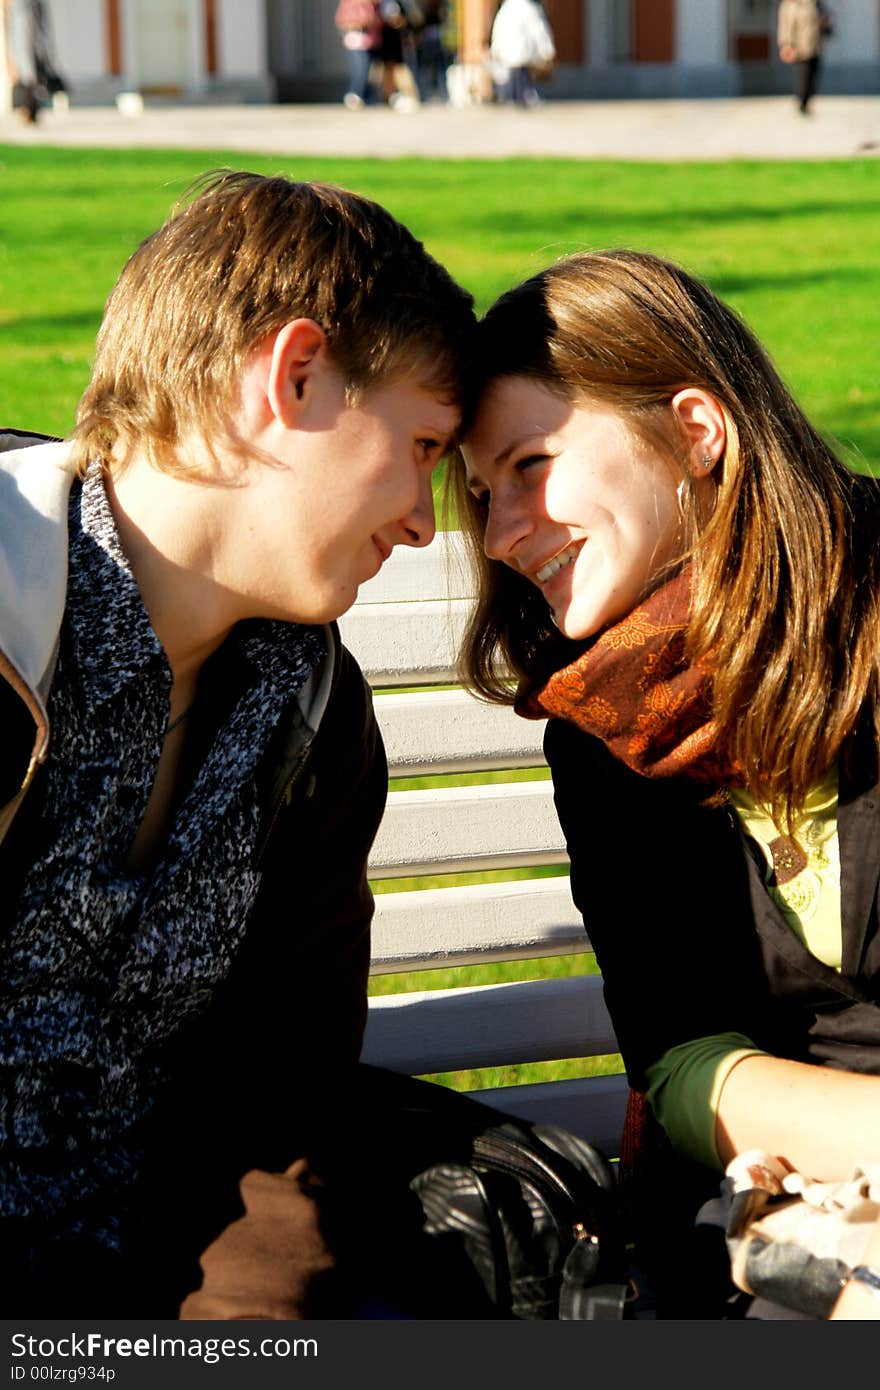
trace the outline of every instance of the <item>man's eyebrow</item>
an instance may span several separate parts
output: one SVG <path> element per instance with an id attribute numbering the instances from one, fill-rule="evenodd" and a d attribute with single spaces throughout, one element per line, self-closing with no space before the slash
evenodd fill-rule
<path id="1" fill-rule="evenodd" d="M 428 429 L 424 432 L 436 440 L 440 449 L 441 455 L 446 455 L 461 442 L 460 429 L 460 423 L 450 430 L 444 428 Z"/>

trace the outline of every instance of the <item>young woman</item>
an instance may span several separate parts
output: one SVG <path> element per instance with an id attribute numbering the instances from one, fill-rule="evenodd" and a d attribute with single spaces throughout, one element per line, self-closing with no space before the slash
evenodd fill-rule
<path id="1" fill-rule="evenodd" d="M 845 1177 L 857 1162 L 880 1158 L 880 804 L 877 757 L 880 722 L 880 485 L 848 471 L 799 410 L 753 334 L 705 286 L 675 266 L 649 255 L 617 251 L 564 259 L 503 296 L 482 321 L 474 404 L 452 485 L 481 576 L 481 598 L 466 638 L 464 668 L 471 687 L 488 699 L 513 703 L 525 717 L 549 717 L 545 746 L 570 855 L 573 893 L 595 947 L 631 1084 L 644 1094 L 675 1150 L 691 1163 L 688 1190 L 696 1207 L 734 1153 L 761 1147 L 816 1177 Z M 692 1269 L 683 1306 L 695 1295 Z"/>

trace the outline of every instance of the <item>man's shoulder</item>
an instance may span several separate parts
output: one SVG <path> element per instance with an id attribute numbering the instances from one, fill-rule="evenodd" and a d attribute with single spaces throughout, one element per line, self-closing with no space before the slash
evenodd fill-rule
<path id="1" fill-rule="evenodd" d="M 357 660 L 343 642 L 336 622 L 328 625 L 327 631 L 329 676 L 327 703 L 337 709 L 341 704 L 364 712 L 365 717 L 372 717 L 372 692 Z"/>
<path id="2" fill-rule="evenodd" d="M 12 451 L 49 443 L 60 443 L 60 437 L 52 435 L 9 427 L 0 427 L 0 453 Z"/>
<path id="3" fill-rule="evenodd" d="M 57 436 L 9 427 L 0 427 L 0 468 L 7 473 L 29 473 L 43 470 L 48 466 L 66 472 L 73 472 L 73 451 L 71 441 L 62 439 Z"/>
<path id="4" fill-rule="evenodd" d="M 69 443 L 23 430 L 0 430 L 0 568 L 5 576 L 0 599 L 0 637 L 4 657 L 31 692 L 45 691 L 53 666 L 53 656 L 66 600 L 67 570 L 67 526 L 70 489 L 74 474 Z"/>
<path id="5" fill-rule="evenodd" d="M 372 690 L 355 657 L 342 642 L 335 623 L 328 627 L 328 659 L 322 678 L 323 692 L 319 692 L 309 721 L 320 706 L 320 722 L 311 724 L 313 728 L 319 728 L 322 746 L 345 747 L 351 752 L 358 748 L 371 760 L 381 745 L 373 704 Z"/>
<path id="6" fill-rule="evenodd" d="M 66 523 L 67 500 L 75 471 L 71 442 L 55 437 L 17 429 L 0 428 L 0 479 L 3 485 L 3 522 L 13 522 L 18 515 L 26 524 L 39 518 Z"/>

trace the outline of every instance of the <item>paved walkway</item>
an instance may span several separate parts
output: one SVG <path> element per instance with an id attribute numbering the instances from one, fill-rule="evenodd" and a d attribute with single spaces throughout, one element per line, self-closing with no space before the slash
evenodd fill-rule
<path id="1" fill-rule="evenodd" d="M 188 147 L 288 155 L 475 157 L 550 156 L 660 160 L 715 160 L 731 158 L 799 159 L 880 155 L 880 97 L 838 97 L 816 98 L 812 115 L 800 117 L 791 98 L 773 97 L 703 100 L 574 102 L 548 101 L 530 112 L 502 106 L 455 109 L 434 103 L 407 114 L 380 107 L 351 113 L 340 105 L 214 106 L 148 105 L 140 115 L 124 116 L 114 107 L 73 108 L 67 113 L 46 111 L 34 128 L 11 116 L 0 120 L 0 142 L 69 146 Z"/>

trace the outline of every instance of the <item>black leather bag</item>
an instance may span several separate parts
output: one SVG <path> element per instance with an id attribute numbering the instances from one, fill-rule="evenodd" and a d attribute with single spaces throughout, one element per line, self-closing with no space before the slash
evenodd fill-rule
<path id="1" fill-rule="evenodd" d="M 184 1319 L 279 1318 L 490 1320 L 499 1319 L 603 1319 L 623 1316 L 629 1255 L 621 1236 L 616 1177 L 605 1157 L 591 1145 L 559 1128 L 533 1125 L 438 1084 L 361 1065 L 327 1097 L 316 1097 L 311 1143 L 287 1170 L 295 1150 L 284 1136 L 277 1154 L 242 1181 L 243 1211 L 202 1256 L 203 1285 L 184 1304 Z"/>
<path id="2" fill-rule="evenodd" d="M 454 1251 L 478 1277 L 495 1317 L 534 1320 L 606 1320 L 623 1318 L 627 1301 L 626 1254 L 621 1232 L 614 1171 L 604 1156 L 589 1143 L 556 1126 L 529 1126 L 500 1115 L 498 1123 L 474 1135 L 467 1161 L 441 1162 L 418 1174 L 410 1184 L 425 1213 L 424 1235 L 444 1244 L 447 1264 Z"/>

